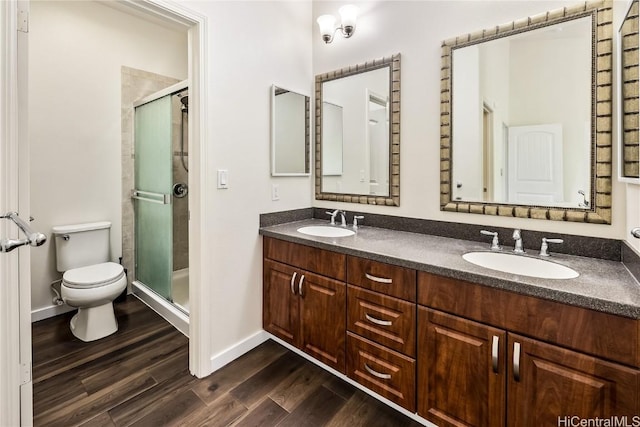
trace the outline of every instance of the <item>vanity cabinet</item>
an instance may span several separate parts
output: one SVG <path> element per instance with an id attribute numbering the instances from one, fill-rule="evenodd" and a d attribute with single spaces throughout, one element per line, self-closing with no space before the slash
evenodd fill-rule
<path id="1" fill-rule="evenodd" d="M 331 252 L 268 238 L 264 238 L 263 288 L 263 325 L 264 329 L 340 372 L 345 373 L 346 305 L 345 256 Z"/>
<path id="2" fill-rule="evenodd" d="M 415 412 L 416 332 L 416 270 L 400 267 L 352 256 L 347 256 L 347 280 L 348 284 L 347 299 L 347 376 L 410 411 Z"/>
<path id="3" fill-rule="evenodd" d="M 264 237 L 264 282 L 263 321 L 264 329 L 382 396 L 440 426 L 524 426 L 557 425 L 562 416 L 589 419 L 640 415 L 640 320 L 623 317 L 415 270 L 271 238 Z"/>
<path id="4" fill-rule="evenodd" d="M 640 411 L 640 372 L 637 358 L 639 329 L 638 321 L 521 295 L 421 272 L 418 276 L 418 376 L 418 414 L 440 426 L 500 426 L 509 425 L 526 426 L 557 425 L 559 417 L 601 418 L 626 415 L 637 415 Z"/>

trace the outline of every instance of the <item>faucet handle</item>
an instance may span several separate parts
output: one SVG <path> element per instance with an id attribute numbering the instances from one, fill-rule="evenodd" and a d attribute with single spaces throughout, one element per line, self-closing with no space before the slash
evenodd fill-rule
<path id="1" fill-rule="evenodd" d="M 337 214 L 338 210 L 334 211 L 326 211 L 325 213 L 329 215 L 330 215 L 331 218 L 330 223 L 331 225 L 335 225 L 335 217 Z"/>
<path id="2" fill-rule="evenodd" d="M 354 215 L 353 220 L 353 229 L 357 229 L 358 227 L 358 220 L 363 220 L 365 216 L 361 215 L 360 216 Z"/>
<path id="3" fill-rule="evenodd" d="M 480 233 L 484 235 L 493 236 L 493 238 L 491 246 L 491 250 L 496 251 L 498 251 L 502 249 L 502 248 L 499 243 L 498 233 L 496 232 L 481 230 Z"/>
<path id="4" fill-rule="evenodd" d="M 564 242 L 563 239 L 555 238 L 542 238 L 542 242 L 539 255 L 545 257 L 551 256 L 550 255 L 548 251 L 548 243 L 554 243 L 559 244 Z"/>

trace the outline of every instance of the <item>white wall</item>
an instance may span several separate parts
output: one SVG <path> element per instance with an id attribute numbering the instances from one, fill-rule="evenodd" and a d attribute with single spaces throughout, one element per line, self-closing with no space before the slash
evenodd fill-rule
<path id="1" fill-rule="evenodd" d="M 210 233 L 202 238 L 212 241 L 213 253 L 202 254 L 202 262 L 209 265 L 210 277 L 203 277 L 202 286 L 211 288 L 212 299 L 208 302 L 212 320 L 208 326 L 211 339 L 211 355 L 215 356 L 262 330 L 262 240 L 258 233 L 259 213 L 309 207 L 312 202 L 311 177 L 270 177 L 270 93 L 272 83 L 302 94 L 311 95 L 313 86 L 313 77 L 311 65 L 311 6 L 309 2 L 285 1 L 227 1 L 205 2 L 193 1 L 182 4 L 208 17 L 208 91 L 205 95 L 209 107 L 208 130 L 208 157 L 204 160 L 210 171 L 205 178 L 202 201 L 212 215 L 205 220 Z M 216 169 L 229 169 L 229 190 L 216 190 Z M 271 186 L 274 182 L 279 185 L 280 201 L 271 201 Z"/>
<path id="2" fill-rule="evenodd" d="M 322 42 L 314 24 L 313 57 L 314 73 L 318 74 L 399 52 L 401 53 L 401 187 L 400 208 L 319 201 L 314 201 L 315 206 L 420 218 L 466 223 L 472 223 L 613 238 L 623 238 L 629 233 L 625 223 L 625 190 L 623 185 L 614 181 L 613 196 L 613 225 L 601 225 L 496 217 L 440 211 L 439 190 L 440 91 L 441 41 L 447 39 L 547 11 L 575 4 L 575 1 L 380 1 L 354 2 L 360 9 L 356 32 L 351 38 L 345 39 L 338 35 L 332 43 L 327 45 Z M 336 15 L 341 2 L 315 1 L 313 7 L 313 17 L 328 13 Z M 616 7 L 624 6 L 624 2 L 616 2 Z"/>
<path id="3" fill-rule="evenodd" d="M 29 49 L 29 124 L 31 151 L 31 215 L 35 217 L 34 228 L 48 235 L 49 239 L 45 246 L 32 252 L 32 310 L 37 311 L 52 306 L 51 282 L 61 277 L 55 267 L 55 246 L 51 233 L 52 226 L 101 220 L 112 221 L 111 237 L 112 259 L 116 262 L 121 253 L 121 65 L 182 79 L 187 77 L 187 32 L 180 32 L 144 21 L 98 3 L 83 1 L 31 1 Z"/>

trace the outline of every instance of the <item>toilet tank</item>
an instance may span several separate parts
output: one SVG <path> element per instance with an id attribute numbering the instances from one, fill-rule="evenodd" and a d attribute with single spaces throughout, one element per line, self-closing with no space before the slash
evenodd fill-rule
<path id="1" fill-rule="evenodd" d="M 110 250 L 110 231 L 111 223 L 107 221 L 88 223 L 59 226 L 53 227 L 52 231 L 55 239 L 57 270 L 61 272 L 80 267 L 107 262 L 110 260 L 109 254 Z"/>

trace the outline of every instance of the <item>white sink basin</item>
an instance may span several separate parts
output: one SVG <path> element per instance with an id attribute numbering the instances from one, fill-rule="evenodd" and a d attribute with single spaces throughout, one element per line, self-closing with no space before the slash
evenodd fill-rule
<path id="1" fill-rule="evenodd" d="M 532 277 L 548 279 L 569 279 L 578 277 L 579 273 L 572 269 L 563 265 L 537 258 L 533 258 L 521 255 L 497 252 L 471 252 L 463 255 L 462 258 L 469 262 L 482 267 L 503 272 Z"/>
<path id="2" fill-rule="evenodd" d="M 328 226 L 309 226 L 305 227 L 302 227 L 296 230 L 303 234 L 319 237 L 344 237 L 351 236 L 355 234 L 355 232 L 351 230 L 345 228 Z"/>

